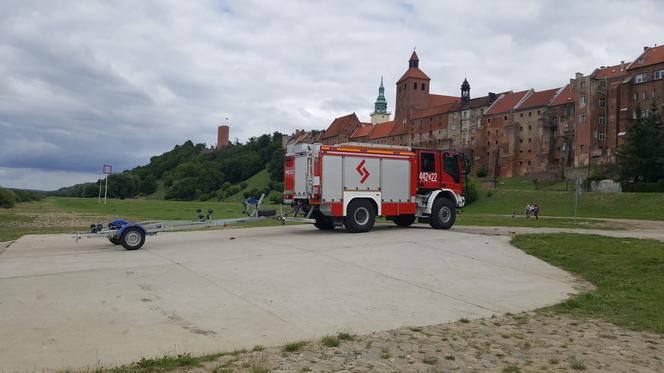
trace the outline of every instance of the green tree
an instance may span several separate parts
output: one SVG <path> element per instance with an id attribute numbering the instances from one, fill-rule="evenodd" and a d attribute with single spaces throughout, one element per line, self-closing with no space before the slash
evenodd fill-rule
<path id="1" fill-rule="evenodd" d="M 146 174 L 143 178 L 142 177 L 139 183 L 139 191 L 144 195 L 148 195 L 154 193 L 157 189 L 157 180 L 155 176 L 153 174 L 149 173 L 150 174 Z"/>
<path id="2" fill-rule="evenodd" d="M 5 208 L 11 208 L 15 206 L 16 202 L 16 197 L 15 193 L 11 190 L 2 188 L 0 188 L 0 207 Z"/>
<path id="3" fill-rule="evenodd" d="M 627 129 L 625 144 L 619 149 L 617 155 L 621 178 L 625 180 L 648 182 L 656 182 L 664 177 L 664 127 L 662 123 L 662 118 L 654 101 L 648 111 L 644 114 L 640 107 L 637 107 L 636 118 L 631 125 Z"/>

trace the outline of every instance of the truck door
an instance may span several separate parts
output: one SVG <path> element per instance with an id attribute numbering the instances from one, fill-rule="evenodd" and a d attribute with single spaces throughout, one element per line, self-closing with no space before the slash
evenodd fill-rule
<path id="1" fill-rule="evenodd" d="M 460 161 L 458 154 L 449 152 L 442 152 L 442 157 L 443 171 L 441 177 L 442 184 L 441 187 L 451 189 L 460 194 L 462 190 L 462 179 Z"/>
<path id="2" fill-rule="evenodd" d="M 440 159 L 435 155 L 438 152 L 423 150 L 419 152 L 419 173 L 418 177 L 419 181 L 419 189 L 436 189 L 440 188 Z"/>

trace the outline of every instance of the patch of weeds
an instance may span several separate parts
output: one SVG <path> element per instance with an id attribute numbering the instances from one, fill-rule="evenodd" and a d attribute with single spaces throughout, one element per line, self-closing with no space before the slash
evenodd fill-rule
<path id="1" fill-rule="evenodd" d="M 527 315 L 516 315 L 512 317 L 517 323 L 518 325 L 522 325 L 527 324 L 529 320 Z"/>
<path id="2" fill-rule="evenodd" d="M 312 371 L 312 369 L 308 367 L 304 367 L 299 371 L 304 372 L 308 372 Z"/>
<path id="3" fill-rule="evenodd" d="M 286 352 L 294 352 L 299 350 L 303 348 L 307 343 L 307 342 L 302 341 L 298 341 L 296 342 L 291 342 L 286 344 L 283 349 Z"/>
<path id="4" fill-rule="evenodd" d="M 455 356 L 451 355 L 446 355 L 445 358 L 446 360 L 453 361 L 455 360 Z"/>
<path id="5" fill-rule="evenodd" d="M 263 349 L 265 348 L 261 345 L 255 345 L 252 349 L 252 351 L 257 352 L 265 350 Z"/>
<path id="6" fill-rule="evenodd" d="M 371 340 L 367 341 L 365 347 L 366 349 L 370 349 L 372 346 L 373 342 L 374 341 Z"/>
<path id="7" fill-rule="evenodd" d="M 135 373 L 144 373 L 162 371 L 172 370 L 183 367 L 198 367 L 202 362 L 211 361 L 225 354 L 212 354 L 195 357 L 188 353 L 184 353 L 174 356 L 165 356 L 158 358 L 146 358 L 144 357 L 137 361 L 130 364 L 112 368 L 107 370 L 108 373 L 126 373 L 130 372 Z"/>
<path id="8" fill-rule="evenodd" d="M 354 335 L 349 332 L 339 332 L 337 335 L 337 337 L 341 340 L 352 340 L 354 339 Z"/>
<path id="9" fill-rule="evenodd" d="M 422 327 L 408 327 L 408 329 L 414 332 L 419 332 L 423 330 Z"/>
<path id="10" fill-rule="evenodd" d="M 331 347 L 338 347 L 340 344 L 340 339 L 336 336 L 335 336 L 328 335 L 321 338 L 321 342 L 324 346 Z"/>
<path id="11" fill-rule="evenodd" d="M 577 357 L 573 357 L 570 361 L 570 367 L 575 370 L 586 370 L 586 366 L 584 361 L 576 358 Z"/>
<path id="12" fill-rule="evenodd" d="M 468 323 L 471 321 L 467 318 L 462 318 L 458 320 L 460 321 L 458 322 L 464 323 Z"/>
<path id="13" fill-rule="evenodd" d="M 382 348 L 382 352 L 380 357 L 383 359 L 388 359 L 392 356 L 391 355 L 388 348 Z"/>
<path id="14" fill-rule="evenodd" d="M 531 348 L 532 346 L 530 342 L 528 341 L 526 341 L 523 345 L 523 349 L 525 349 L 526 350 Z"/>
<path id="15" fill-rule="evenodd" d="M 438 362 L 438 358 L 434 356 L 425 356 L 423 359 L 423 363 L 430 365 L 433 365 L 437 363 Z"/>
<path id="16" fill-rule="evenodd" d="M 554 365 L 558 364 L 559 362 L 560 361 L 556 358 L 553 357 L 549 359 L 549 364 Z"/>
<path id="17" fill-rule="evenodd" d="M 502 373 L 519 373 L 523 372 L 521 370 L 518 366 L 514 365 L 510 365 L 504 368 L 503 367 Z"/>
<path id="18" fill-rule="evenodd" d="M 221 365 L 219 365 L 213 369 L 212 372 L 213 373 L 231 373 L 232 371 L 232 369 L 228 367 Z"/>

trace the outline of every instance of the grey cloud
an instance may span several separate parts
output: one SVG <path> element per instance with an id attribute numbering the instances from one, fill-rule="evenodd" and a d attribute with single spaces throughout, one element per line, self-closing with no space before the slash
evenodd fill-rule
<path id="1" fill-rule="evenodd" d="M 422 69 L 432 78 L 432 88 L 435 93 L 458 94 L 460 82 L 467 75 L 474 95 L 513 89 L 543 89 L 564 85 L 576 71 L 589 72 L 596 67 L 634 58 L 644 45 L 657 43 L 664 32 L 655 1 L 498 1 L 459 2 L 451 1 L 319 2 L 297 1 L 128 1 L 46 2 L 42 1 L 0 2 L 0 167 L 28 170 L 39 169 L 73 172 L 95 172 L 102 163 L 112 163 L 118 170 L 146 163 L 150 157 L 188 139 L 213 145 L 216 125 L 230 116 L 231 136 L 241 139 L 277 130 L 287 132 L 299 128 L 324 129 L 333 118 L 354 111 L 364 121 L 371 110 L 380 76 L 384 75 L 391 111 L 395 93 L 394 83 L 404 71 L 412 48 L 417 47 Z M 40 184 L 37 178 L 25 178 L 26 182 Z"/>

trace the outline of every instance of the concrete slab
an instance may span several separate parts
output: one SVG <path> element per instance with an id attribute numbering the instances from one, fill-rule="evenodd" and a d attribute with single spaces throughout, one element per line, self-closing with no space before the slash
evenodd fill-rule
<path id="1" fill-rule="evenodd" d="M 419 228 L 402 229 L 384 225 L 367 234 L 348 234 L 342 231 L 322 232 L 309 225 L 279 227 L 173 233 L 150 237 L 142 250 L 126 251 L 103 240 L 83 240 L 76 243 L 67 235 L 24 236 L 0 254 L 0 360 L 3 372 L 116 365 L 148 356 L 185 352 L 200 353 L 224 351 L 261 344 L 268 346 L 301 339 L 311 339 L 342 330 L 364 333 L 407 325 L 425 325 L 532 309 L 558 302 L 574 292 L 572 276 L 510 246 L 507 238 Z"/>

